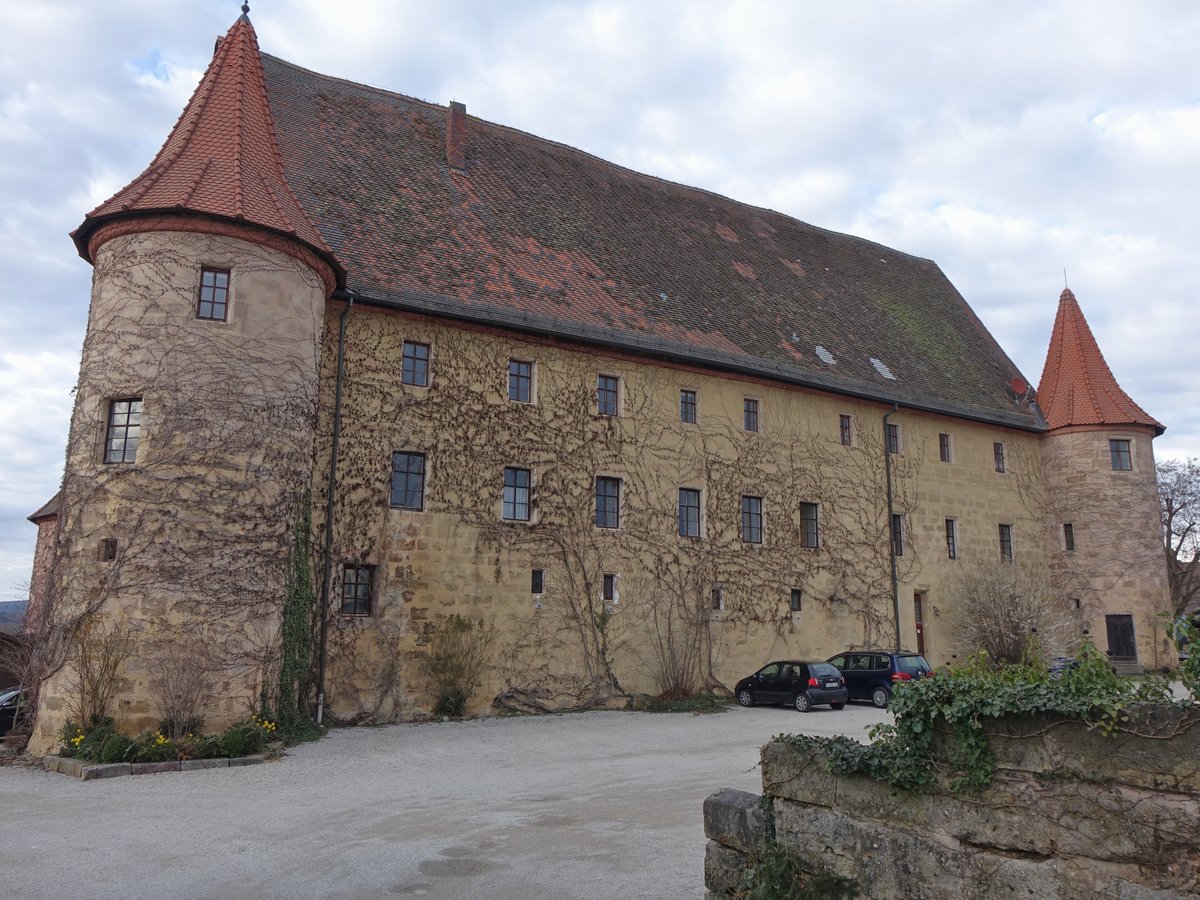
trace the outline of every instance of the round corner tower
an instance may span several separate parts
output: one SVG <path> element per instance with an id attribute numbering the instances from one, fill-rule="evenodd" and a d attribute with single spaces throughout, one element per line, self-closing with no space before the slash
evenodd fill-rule
<path id="1" fill-rule="evenodd" d="M 117 633 L 128 643 L 112 706 L 121 729 L 130 732 L 155 724 L 164 716 L 155 694 L 164 671 L 202 670 L 211 687 L 205 725 L 208 731 L 249 714 L 274 663 L 295 523 L 312 478 L 321 337 L 327 299 L 342 277 L 341 267 L 289 186 L 278 147 L 254 30 L 244 14 L 220 41 L 205 75 L 157 157 L 136 180 L 88 215 L 73 237 L 81 255 L 94 265 L 91 303 L 68 445 L 50 595 L 61 640 L 58 664 L 41 688 L 34 749 L 47 749 L 66 720 L 78 714 L 78 674 L 72 655 L 80 640 Z"/>
<path id="2" fill-rule="evenodd" d="M 1160 616 L 1171 609 L 1161 528 L 1152 440 L 1166 429 L 1123 392 L 1104 359 L 1072 291 L 1063 290 L 1036 399 L 1050 427 L 1044 436 L 1044 471 L 1053 584 L 1058 596 L 1073 605 L 1082 636 L 1086 633 L 1101 651 L 1106 651 L 1119 670 L 1133 672 L 1170 665 L 1171 656 Z"/>

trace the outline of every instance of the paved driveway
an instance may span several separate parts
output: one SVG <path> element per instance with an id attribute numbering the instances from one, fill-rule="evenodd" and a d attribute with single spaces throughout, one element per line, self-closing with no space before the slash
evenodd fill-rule
<path id="1" fill-rule="evenodd" d="M 840 713 L 822 707 L 810 713 L 759 707 L 706 715 L 605 712 L 339 730 L 317 743 L 294 749 L 280 762 L 254 767 L 132 777 L 85 783 L 34 769 L 0 768 L 0 895 L 18 897 L 181 897 L 696 898 L 703 896 L 703 799 L 724 786 L 759 792 L 758 747 L 783 731 L 864 736 L 867 726 L 891 717 L 868 706 L 852 704 Z"/>

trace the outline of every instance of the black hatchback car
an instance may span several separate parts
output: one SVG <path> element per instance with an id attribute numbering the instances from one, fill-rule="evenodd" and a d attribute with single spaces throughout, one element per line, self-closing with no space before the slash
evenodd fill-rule
<path id="1" fill-rule="evenodd" d="M 844 677 L 850 699 L 871 701 L 877 708 L 886 708 L 890 703 L 894 687 L 898 684 L 932 675 L 933 671 L 922 655 L 913 652 L 880 650 L 862 650 L 843 653 L 830 658 L 828 662 L 835 666 Z"/>
<path id="2" fill-rule="evenodd" d="M 809 712 L 814 705 L 828 704 L 835 710 L 843 709 L 847 699 L 846 683 L 836 668 L 828 663 L 784 660 L 769 663 L 757 672 L 739 681 L 735 688 L 735 696 L 740 704 L 747 707 L 758 703 L 792 705 L 800 712 Z"/>

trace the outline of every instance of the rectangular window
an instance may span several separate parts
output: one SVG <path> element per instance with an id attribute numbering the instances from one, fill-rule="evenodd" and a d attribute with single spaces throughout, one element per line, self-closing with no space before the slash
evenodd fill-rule
<path id="1" fill-rule="evenodd" d="M 1013 562 L 1013 550 L 1012 525 L 1008 524 L 999 524 L 999 536 L 1000 558 L 1001 562 Z"/>
<path id="2" fill-rule="evenodd" d="M 954 519 L 945 519 L 945 530 L 947 551 L 949 559 L 953 560 L 957 558 L 957 545 L 956 522 Z"/>
<path id="3" fill-rule="evenodd" d="M 724 590 L 720 587 L 713 587 L 711 594 L 711 609 L 714 611 L 720 611 L 724 609 Z"/>
<path id="4" fill-rule="evenodd" d="M 1075 540 L 1073 528 L 1073 524 L 1066 522 L 1063 526 L 1063 541 L 1065 550 L 1071 552 L 1075 550 Z"/>
<path id="5" fill-rule="evenodd" d="M 104 463 L 131 463 L 135 461 L 139 441 L 143 402 L 141 398 L 124 398 L 111 401 L 106 433 Z"/>
<path id="6" fill-rule="evenodd" d="M 939 433 L 939 445 L 940 461 L 944 463 L 951 463 L 951 437 L 949 433 Z"/>
<path id="7" fill-rule="evenodd" d="M 621 482 L 620 478 L 605 477 L 601 476 L 596 478 L 596 508 L 595 523 L 597 527 L 618 529 L 620 520 L 620 492 Z"/>
<path id="8" fill-rule="evenodd" d="M 204 267 L 201 270 L 201 278 L 197 311 L 197 318 L 210 320 L 225 321 L 227 317 L 230 270 Z"/>
<path id="9" fill-rule="evenodd" d="M 694 489 L 680 488 L 678 494 L 678 532 L 680 536 L 696 538 L 700 537 L 700 505 L 701 491 Z"/>
<path id="10" fill-rule="evenodd" d="M 98 560 L 106 562 L 115 560 L 117 551 L 117 542 L 115 538 L 104 538 L 99 541 L 98 550 Z"/>
<path id="11" fill-rule="evenodd" d="M 995 471 L 1002 473 L 1006 471 L 1005 460 L 1005 446 L 1003 442 L 994 442 L 993 446 L 994 452 L 994 457 Z"/>
<path id="12" fill-rule="evenodd" d="M 794 588 L 790 590 L 789 609 L 793 612 L 798 612 L 802 611 L 802 590 Z"/>
<path id="13" fill-rule="evenodd" d="M 507 467 L 504 470 L 503 499 L 503 518 L 507 520 L 526 521 L 530 520 L 530 496 L 531 476 L 530 469 Z"/>
<path id="14" fill-rule="evenodd" d="M 531 570 L 531 593 L 537 595 L 544 594 L 545 573 L 545 569 L 535 568 Z"/>
<path id="15" fill-rule="evenodd" d="M 1111 466 L 1113 470 L 1122 471 L 1129 471 L 1132 469 L 1131 460 L 1130 440 L 1109 440 Z"/>
<path id="16" fill-rule="evenodd" d="M 762 532 L 763 528 L 762 497 L 743 495 L 741 499 L 741 538 L 743 542 L 761 544 L 763 537 Z"/>
<path id="17" fill-rule="evenodd" d="M 618 603 L 619 599 L 617 584 L 617 575 L 613 573 L 604 573 L 602 585 L 602 599 L 606 602 L 614 604 Z"/>
<path id="18" fill-rule="evenodd" d="M 619 412 L 619 377 L 604 375 L 599 375 L 597 383 L 597 410 L 599 415 L 608 416 L 617 416 Z"/>
<path id="19" fill-rule="evenodd" d="M 886 452 L 890 454 L 900 454 L 900 438 L 899 427 L 897 424 L 887 423 L 885 427 L 885 432 Z"/>
<path id="20" fill-rule="evenodd" d="M 510 359 L 508 365 L 508 397 L 510 401 L 525 403 L 532 403 L 532 377 L 533 363 Z"/>
<path id="21" fill-rule="evenodd" d="M 682 389 L 680 392 L 680 419 L 682 423 L 695 424 L 697 421 L 697 392 L 693 390 Z"/>
<path id="22" fill-rule="evenodd" d="M 393 454 L 390 505 L 395 508 L 422 510 L 426 459 L 424 454 L 407 452 L 397 452 Z"/>
<path id="23" fill-rule="evenodd" d="M 759 400 L 751 398 L 744 398 L 744 430 L 754 432 L 759 431 Z"/>
<path id="24" fill-rule="evenodd" d="M 428 386 L 429 345 L 425 344 L 407 341 L 403 342 L 402 358 L 402 382 L 407 385 L 422 386 Z"/>
<path id="25" fill-rule="evenodd" d="M 904 522 L 902 514 L 893 514 L 891 518 L 891 525 L 893 549 L 895 557 L 902 557 L 904 554 Z"/>
<path id="26" fill-rule="evenodd" d="M 819 544 L 819 533 L 818 504 L 802 502 L 800 506 L 800 530 L 801 546 L 805 548 L 817 548 Z"/>
<path id="27" fill-rule="evenodd" d="M 839 416 L 839 433 L 841 445 L 851 446 L 853 438 L 852 427 L 852 416 L 843 414 Z"/>
<path id="28" fill-rule="evenodd" d="M 373 586 L 374 566 L 346 564 L 343 568 L 340 614 L 350 616 L 371 616 L 373 607 Z"/>

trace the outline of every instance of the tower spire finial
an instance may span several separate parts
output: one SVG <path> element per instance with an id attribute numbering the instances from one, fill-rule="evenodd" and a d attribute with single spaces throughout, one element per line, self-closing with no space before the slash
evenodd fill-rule
<path id="1" fill-rule="evenodd" d="M 248 0 L 244 0 L 246 1 L 241 4 L 242 19 L 248 19 L 249 9 L 250 9 Z"/>

